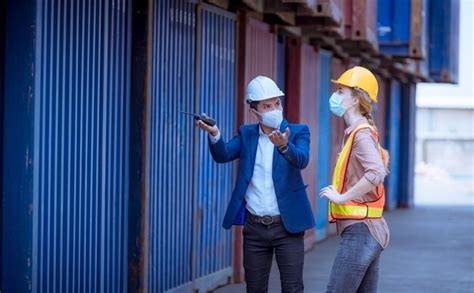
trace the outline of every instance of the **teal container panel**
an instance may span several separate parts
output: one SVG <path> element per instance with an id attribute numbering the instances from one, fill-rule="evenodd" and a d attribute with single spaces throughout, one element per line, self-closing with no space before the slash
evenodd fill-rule
<path id="1" fill-rule="evenodd" d="M 127 270 L 128 130 L 129 98 L 129 47 L 130 1 L 45 1 L 38 1 L 37 10 L 35 80 L 34 119 L 34 146 L 33 245 L 32 257 L 33 273 L 32 292 L 122 292 L 126 290 Z"/>
<path id="2" fill-rule="evenodd" d="M 316 197 L 316 235 L 317 241 L 326 238 L 326 229 L 328 222 L 328 199 L 319 197 L 319 191 L 331 183 L 331 178 L 330 169 L 331 171 L 330 161 L 331 145 L 330 147 L 331 137 L 330 119 L 329 100 L 332 89 L 330 81 L 332 77 L 332 55 L 330 51 L 320 49 L 319 52 L 318 85 L 319 83 L 318 104 L 318 141 L 318 151 Z"/>
<path id="3" fill-rule="evenodd" d="M 391 82 L 391 88 L 387 103 L 386 139 L 385 141 L 390 155 L 390 173 L 387 177 L 385 186 L 386 190 L 386 201 L 385 206 L 389 209 L 397 208 L 398 195 L 400 164 L 400 106 L 401 86 L 399 82 L 393 79 Z"/>
<path id="4" fill-rule="evenodd" d="M 201 131 L 199 139 L 199 150 L 197 175 L 198 179 L 198 184 L 196 224 L 196 246 L 194 250 L 196 260 L 196 277 L 201 278 L 220 271 L 219 279 L 227 280 L 232 274 L 232 233 L 223 229 L 221 225 L 232 192 L 234 164 L 218 164 L 213 161 L 209 151 L 207 134 Z M 236 60 L 235 55 L 236 33 L 236 15 L 211 6 L 205 5 L 202 11 L 201 42 L 199 112 L 204 112 L 215 118 L 223 137 L 227 140 L 233 136 L 236 130 L 236 116 L 237 110 L 235 101 L 236 81 Z"/>
<path id="5" fill-rule="evenodd" d="M 195 46 L 196 42 L 195 29 L 195 3 L 188 1 L 157 0 L 152 2 L 151 47 L 151 71 L 148 125 L 147 164 L 147 210 L 145 238 L 145 287 L 148 292 L 160 292 L 189 284 L 192 280 L 192 271 L 191 267 L 192 253 L 194 185 L 194 145 L 193 136 L 195 131 L 193 122 L 188 116 L 182 115 L 180 111 L 195 112 Z"/>

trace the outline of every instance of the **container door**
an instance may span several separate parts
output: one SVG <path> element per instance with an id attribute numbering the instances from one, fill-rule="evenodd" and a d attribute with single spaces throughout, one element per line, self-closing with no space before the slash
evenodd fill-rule
<path id="1" fill-rule="evenodd" d="M 152 41 L 151 72 L 148 127 L 147 190 L 147 210 L 145 240 L 146 253 L 145 268 L 145 285 L 148 292 L 160 292 L 176 288 L 192 288 L 192 241 L 194 223 L 193 212 L 193 204 L 195 191 L 194 180 L 194 125 L 192 119 L 180 113 L 180 111 L 196 112 L 195 99 L 195 46 L 196 42 L 195 25 L 195 3 L 184 0 L 175 1 L 169 0 L 153 1 L 152 20 Z"/>
<path id="2" fill-rule="evenodd" d="M 385 205 L 387 209 L 392 209 L 397 207 L 399 173 L 400 157 L 399 158 L 400 150 L 400 93 L 401 95 L 400 83 L 396 80 L 392 80 L 390 94 L 387 106 L 387 122 L 386 143 L 390 156 L 390 173 L 386 180 L 386 201 Z"/>
<path id="3" fill-rule="evenodd" d="M 222 222 L 226 209 L 231 197 L 234 180 L 234 167 L 232 163 L 222 164 L 215 163 L 210 155 L 207 134 L 199 131 L 199 151 L 197 169 L 197 210 L 195 210 L 195 246 L 193 250 L 195 262 L 196 288 L 204 292 L 227 283 L 232 274 L 232 263 L 233 241 L 232 232 L 222 229 Z M 198 111 L 207 113 L 212 117 L 216 119 L 223 138 L 227 141 L 235 135 L 237 106 L 235 102 L 236 80 L 235 44 L 236 38 L 236 19 L 235 15 L 218 8 L 207 5 L 203 5 L 202 13 L 200 63 L 200 90 Z"/>
<path id="4" fill-rule="evenodd" d="M 319 83 L 318 102 L 318 137 L 317 141 L 318 145 L 318 150 L 316 196 L 316 240 L 323 240 L 326 236 L 326 230 L 328 222 L 328 199 L 319 197 L 319 191 L 320 189 L 329 185 L 331 181 L 330 168 L 330 155 L 331 151 L 330 144 L 331 140 L 330 129 L 330 121 L 329 98 L 331 94 L 331 85 L 330 80 L 332 76 L 332 55 L 330 51 L 320 49 L 319 52 L 318 85 Z"/>

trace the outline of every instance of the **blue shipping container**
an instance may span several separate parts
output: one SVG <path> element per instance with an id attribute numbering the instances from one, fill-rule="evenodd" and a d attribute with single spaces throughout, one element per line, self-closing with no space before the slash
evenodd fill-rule
<path id="1" fill-rule="evenodd" d="M 3 202 L 3 143 L 3 119 L 4 115 L 3 108 L 4 83 L 5 55 L 5 25 L 6 5 L 6 1 L 3 1 L 0 5 L 0 117 L 3 117 L 0 120 L 0 202 L 4 203 Z M 3 226 L 3 203 L 0 207 L 0 255 L 2 254 L 3 248 L 2 228 Z M 2 269 L 3 267 L 0 261 L 0 292 L 2 289 L 2 278 L 3 274 Z"/>
<path id="2" fill-rule="evenodd" d="M 227 283 L 232 274 L 232 254 L 233 250 L 232 233 L 223 229 L 221 225 L 227 205 L 231 196 L 234 177 L 233 172 L 234 168 L 233 164 L 218 164 L 213 161 L 209 151 L 207 134 L 199 130 L 199 152 L 197 166 L 198 185 L 195 238 L 195 245 L 193 252 L 195 259 L 196 289 L 207 291 Z M 201 31 L 200 81 L 199 112 L 204 112 L 216 119 L 219 128 L 224 138 L 229 139 L 233 136 L 236 130 L 236 105 L 235 101 L 236 81 L 235 45 L 236 39 L 236 15 L 208 5 L 203 5 Z"/>
<path id="3" fill-rule="evenodd" d="M 390 156 L 390 173 L 387 177 L 385 186 L 386 188 L 386 201 L 385 205 L 387 209 L 392 209 L 397 207 L 398 195 L 400 164 L 400 102 L 401 88 L 400 83 L 396 80 L 392 78 L 391 84 L 391 88 L 388 96 L 387 103 L 386 137 L 385 140 Z"/>
<path id="4" fill-rule="evenodd" d="M 11 18 L 9 24 L 12 42 L 20 46 L 34 41 L 33 54 L 17 47 L 7 49 L 8 56 L 12 56 L 12 63 L 7 64 L 7 96 L 6 138 L 4 170 L 10 170 L 2 175 L 11 183 L 3 189 L 5 206 L 10 212 L 3 215 L 9 224 L 4 232 L 11 240 L 4 248 L 2 265 L 8 269 L 3 277 L 4 292 L 74 292 L 78 291 L 103 292 L 107 289 L 115 292 L 126 291 L 127 268 L 128 131 L 129 94 L 129 45 L 130 1 L 105 1 L 85 2 L 76 0 L 67 2 L 59 1 L 44 1 L 33 4 L 20 1 L 10 2 L 9 11 Z M 35 20 L 33 36 L 20 30 L 17 19 L 29 19 L 32 14 Z M 25 66 L 31 75 L 16 75 L 21 69 L 16 61 L 32 58 L 30 66 Z M 14 206 L 19 206 L 30 214 L 14 213 Z M 15 263 L 26 252 L 24 263 Z M 15 133 L 23 133 L 20 140 Z M 16 91 L 23 86 L 23 92 Z"/>
<path id="5" fill-rule="evenodd" d="M 328 199 L 319 197 L 319 191 L 330 184 L 331 180 L 330 168 L 330 144 L 331 140 L 330 131 L 330 121 L 329 98 L 331 94 L 331 85 L 330 80 L 332 76 L 332 55 L 330 51 L 320 49 L 318 54 L 319 58 L 318 79 L 317 84 L 319 84 L 318 102 L 318 154 L 316 188 L 316 215 L 316 240 L 321 240 L 326 238 L 326 229 L 328 222 Z"/>
<path id="6" fill-rule="evenodd" d="M 377 24 L 378 38 L 380 49 L 385 54 L 402 57 L 419 58 L 426 58 L 426 53 L 427 36 L 425 32 L 427 24 L 426 20 L 428 11 L 427 8 L 428 0 L 387 0 L 377 6 Z"/>
<path id="7" fill-rule="evenodd" d="M 195 4 L 189 1 L 153 0 L 152 21 L 152 44 L 150 92 L 147 139 L 147 204 L 145 231 L 145 286 L 148 292 L 160 292 L 182 286 L 191 286 L 192 276 L 192 243 L 194 219 L 193 208 L 195 189 L 193 177 L 195 172 L 194 157 L 194 121 L 179 111 L 195 112 L 195 48 L 196 44 L 195 27 Z"/>
<path id="8" fill-rule="evenodd" d="M 429 15 L 429 37 L 430 49 L 429 53 L 430 57 L 430 76 L 435 82 L 454 83 L 458 82 L 459 45 L 459 21 L 460 7 L 459 0 L 430 0 Z"/>
<path id="9" fill-rule="evenodd" d="M 416 84 L 403 84 L 402 86 L 400 111 L 403 113 L 403 118 L 400 122 L 400 160 L 399 191 L 398 206 L 403 207 L 412 207 L 414 203 L 415 173 L 415 154 L 416 132 Z"/>

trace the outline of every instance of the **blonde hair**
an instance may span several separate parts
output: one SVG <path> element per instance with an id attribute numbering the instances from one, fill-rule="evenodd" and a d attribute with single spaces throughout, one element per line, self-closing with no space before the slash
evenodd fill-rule
<path id="1" fill-rule="evenodd" d="M 372 114 L 372 105 L 369 98 L 368 94 L 364 90 L 357 88 L 351 88 L 351 93 L 353 97 L 357 97 L 359 100 L 359 110 L 361 114 L 365 117 L 370 125 L 378 132 L 378 130 L 375 124 Z M 382 160 L 387 173 L 388 175 L 389 171 L 390 156 L 388 151 L 381 146 L 382 154 Z"/>

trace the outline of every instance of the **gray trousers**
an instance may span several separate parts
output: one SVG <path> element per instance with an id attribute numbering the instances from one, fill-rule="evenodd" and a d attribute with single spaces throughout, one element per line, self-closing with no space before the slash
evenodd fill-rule
<path id="1" fill-rule="evenodd" d="M 259 293 L 268 292 L 268 282 L 274 253 L 280 273 L 282 292 L 303 292 L 304 239 L 304 232 L 296 234 L 291 234 L 286 231 L 282 223 L 275 223 L 267 226 L 260 223 L 256 223 L 246 219 L 243 231 L 244 242 L 243 246 L 245 278 L 247 285 L 247 292 L 252 293 Z"/>
<path id="2" fill-rule="evenodd" d="M 379 267 L 379 261 L 382 248 L 378 242 L 373 237 L 364 223 L 358 223 L 347 227 L 341 234 L 341 241 L 338 248 L 327 288 L 327 292 L 342 292 L 346 293 L 357 292 L 377 292 L 378 275 Z"/>

